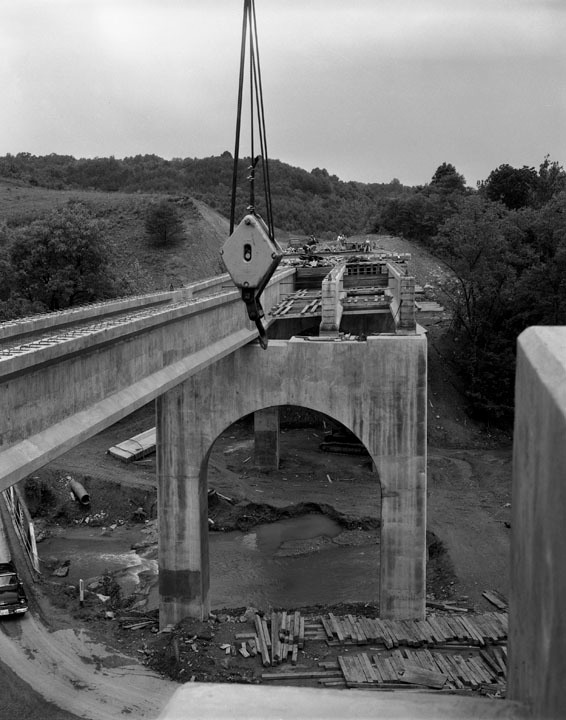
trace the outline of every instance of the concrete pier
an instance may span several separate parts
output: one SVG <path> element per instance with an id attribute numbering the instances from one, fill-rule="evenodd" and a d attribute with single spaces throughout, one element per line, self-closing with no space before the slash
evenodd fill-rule
<path id="1" fill-rule="evenodd" d="M 198 430 L 199 419 L 195 412 L 196 404 L 187 393 L 187 384 L 183 383 L 159 397 L 156 404 L 158 505 L 159 527 L 159 546 L 158 550 L 160 610 L 165 620 L 161 622 L 161 627 L 179 622 L 183 617 L 190 616 L 203 619 L 209 615 L 208 503 L 205 465 L 209 442 Z"/>
<path id="2" fill-rule="evenodd" d="M 279 407 L 272 407 L 254 412 L 254 457 L 255 465 L 261 470 L 275 470 L 279 468 Z"/>
<path id="3" fill-rule="evenodd" d="M 297 405 L 319 411 L 339 421 L 364 443 L 376 466 L 382 490 L 381 547 L 379 600 L 381 617 L 399 619 L 425 617 L 426 512 L 426 337 L 423 330 L 409 336 L 374 336 L 363 342 L 312 341 L 296 338 L 289 341 L 270 341 L 267 351 L 250 344 L 194 375 L 158 401 L 158 428 L 160 555 L 160 572 L 166 571 L 161 586 L 160 624 L 164 626 L 185 616 L 204 617 L 210 605 L 207 560 L 206 513 L 208 455 L 217 436 L 243 416 L 283 405 Z"/>

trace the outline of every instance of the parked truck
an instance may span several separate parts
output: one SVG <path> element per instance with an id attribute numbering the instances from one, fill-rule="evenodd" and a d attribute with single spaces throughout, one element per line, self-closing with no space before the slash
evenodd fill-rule
<path id="1" fill-rule="evenodd" d="M 0 563 L 0 617 L 5 616 L 23 614 L 28 610 L 28 600 L 22 583 L 18 575 L 13 561 L 9 561 Z"/>
<path id="2" fill-rule="evenodd" d="M 0 513 L 0 618 L 7 616 L 18 615 L 23 615 L 28 609 L 28 600 L 22 583 L 18 575 L 10 550 L 6 533 L 2 519 L 2 513 Z M 4 499 L 0 494 L 0 502 L 3 503 Z"/>

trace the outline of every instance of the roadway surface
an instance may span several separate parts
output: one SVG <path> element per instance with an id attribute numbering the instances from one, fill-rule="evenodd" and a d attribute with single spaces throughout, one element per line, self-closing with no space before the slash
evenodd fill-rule
<path id="1" fill-rule="evenodd" d="M 60 326 L 54 325 L 48 328 L 38 328 L 32 323 L 20 323 L 16 322 L 0 324 L 0 362 L 7 357 L 11 357 L 54 345 L 132 322 L 143 318 L 155 316 L 198 301 L 190 299 L 179 302 L 173 302 L 167 299 L 156 305 L 155 301 L 149 300 L 136 308 L 132 308 L 116 311 L 115 302 L 99 306 L 99 314 L 94 318 L 81 319 L 66 311 L 59 314 Z"/>
<path id="2" fill-rule="evenodd" d="M 10 683 L 10 673 L 14 674 L 47 701 L 73 715 L 91 720 L 110 720 L 128 715 L 134 718 L 156 718 L 177 687 L 173 682 L 163 680 L 140 665 L 134 665 L 132 659 L 124 655 L 110 653 L 105 646 L 92 642 L 86 631 L 67 628 L 50 632 L 33 614 L 28 613 L 26 617 L 2 623 L 0 635 L 0 672 L 1 682 Z M 14 709 L 21 711 L 26 704 L 27 697 L 15 698 Z M 0 707 L 0 717 L 16 717 L 12 714 L 2 714 L 8 709 Z M 11 673 L 2 672 L 7 667 Z M 41 720 L 50 716 L 46 713 Z"/>

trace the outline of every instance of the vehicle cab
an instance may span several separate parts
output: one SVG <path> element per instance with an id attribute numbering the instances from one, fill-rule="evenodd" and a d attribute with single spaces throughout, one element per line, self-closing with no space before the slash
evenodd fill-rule
<path id="1" fill-rule="evenodd" d="M 22 583 L 18 576 L 14 563 L 11 561 L 6 563 L 0 563 L 0 616 L 5 616 L 25 613 L 28 609 L 28 603 L 26 594 Z"/>

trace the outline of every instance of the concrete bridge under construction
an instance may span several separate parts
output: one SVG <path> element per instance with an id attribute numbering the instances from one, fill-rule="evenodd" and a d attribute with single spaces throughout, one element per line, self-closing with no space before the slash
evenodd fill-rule
<path id="1" fill-rule="evenodd" d="M 0 324 L 0 490 L 9 487 L 68 450 L 151 401 L 156 399 L 160 620 L 162 627 L 186 616 L 207 617 L 210 609 L 209 588 L 207 479 L 208 456 L 217 437 L 235 421 L 254 412 L 256 452 L 266 467 L 278 466 L 278 405 L 297 405 L 316 410 L 340 422 L 360 439 L 370 454 L 382 492 L 379 612 L 387 618 L 421 618 L 425 611 L 426 518 L 426 332 L 415 321 L 414 279 L 408 275 L 404 258 L 343 262 L 331 268 L 283 268 L 273 277 L 263 296 L 270 341 L 266 351 L 256 342 L 257 330 L 248 322 L 244 305 L 227 274 L 179 290 L 116 301 Z"/>
<path id="2" fill-rule="evenodd" d="M 423 618 L 425 603 L 426 451 L 426 336 L 415 313 L 414 282 L 403 264 L 386 258 L 373 262 L 346 263 L 316 272 L 290 268 L 276 272 L 263 297 L 271 340 L 266 351 L 259 347 L 239 295 L 226 275 L 174 290 L 0 324 L 0 490 L 5 490 L 60 455 L 149 402 L 156 399 L 159 518 L 160 613 L 162 626 L 186 616 L 205 617 L 209 606 L 207 524 L 207 464 L 212 445 L 220 433 L 244 414 L 256 414 L 256 452 L 267 466 L 278 463 L 277 405 L 300 404 L 332 416 L 356 434 L 370 452 L 382 490 L 382 530 L 379 604 L 383 618 Z M 188 706 L 198 707 L 201 717 L 249 717 L 250 707 L 261 707 L 262 717 L 292 717 L 300 706 L 305 714 L 321 717 L 363 716 L 412 717 L 565 717 L 566 706 L 563 682 L 565 667 L 563 598 L 566 591 L 563 539 L 566 493 L 563 474 L 566 459 L 566 328 L 529 328 L 518 340 L 513 470 L 513 504 L 507 701 L 424 694 L 347 693 L 291 688 L 279 692 L 271 688 L 185 683 L 163 717 L 180 717 Z"/>

